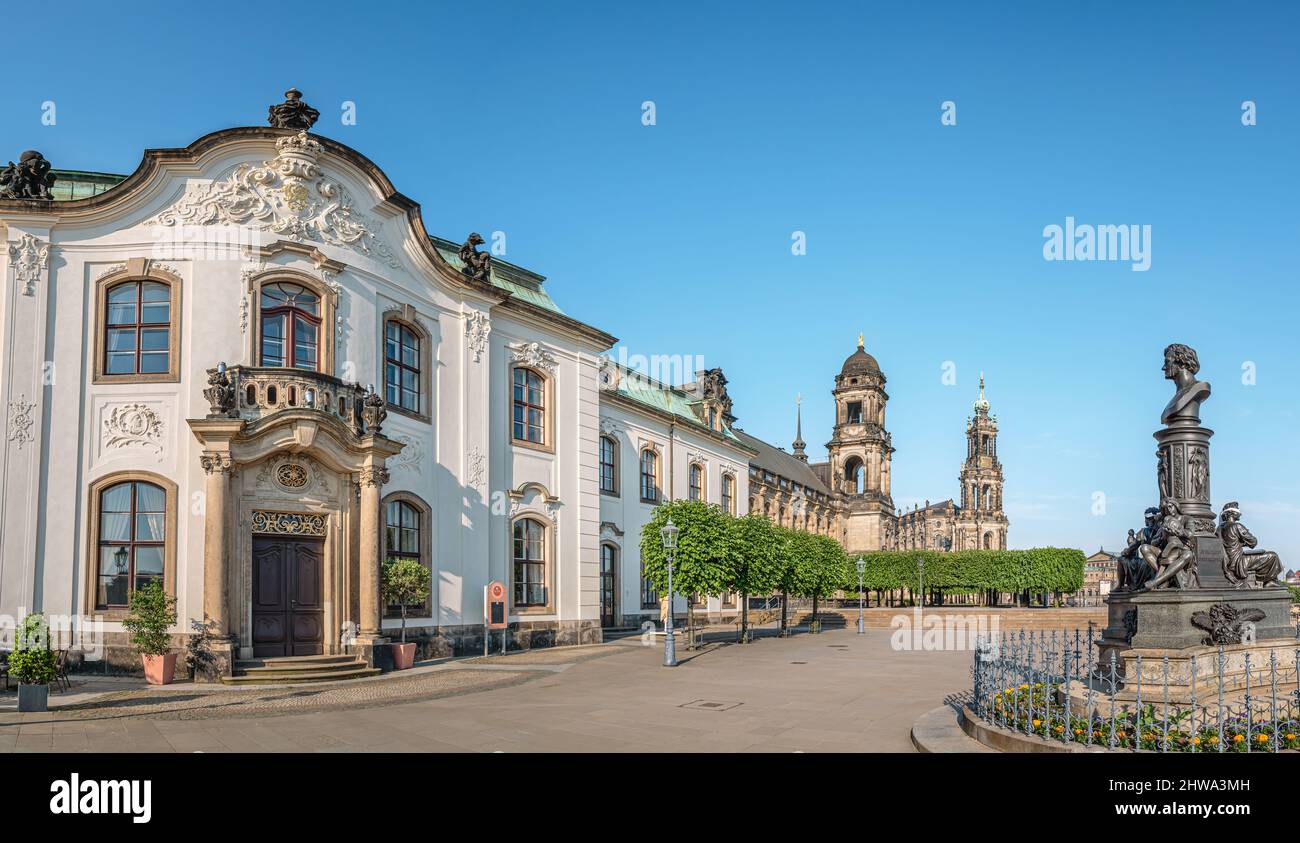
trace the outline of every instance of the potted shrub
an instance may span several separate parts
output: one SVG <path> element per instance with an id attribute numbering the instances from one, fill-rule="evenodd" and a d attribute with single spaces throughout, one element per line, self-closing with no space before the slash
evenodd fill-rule
<path id="1" fill-rule="evenodd" d="M 409 605 L 422 603 L 429 596 L 431 584 L 431 573 L 414 558 L 390 558 L 383 564 L 381 586 L 382 597 L 387 605 L 399 605 L 401 613 L 401 642 L 391 645 L 395 670 L 407 669 L 413 666 L 416 647 L 416 643 L 406 643 L 405 636 L 407 610 Z"/>
<path id="2" fill-rule="evenodd" d="M 19 629 L 14 651 L 9 655 L 8 662 L 9 675 L 19 683 L 18 694 L 18 712 L 43 712 L 48 710 L 48 684 L 56 678 L 56 654 L 49 649 L 49 631 L 42 613 L 31 613 L 25 617 Z"/>
<path id="3" fill-rule="evenodd" d="M 130 634 L 130 641 L 141 654 L 147 684 L 170 684 L 173 680 L 178 653 L 172 651 L 169 630 L 177 621 L 175 599 L 164 593 L 161 583 L 155 580 L 142 589 L 132 591 L 129 597 L 128 612 L 122 623 Z"/>

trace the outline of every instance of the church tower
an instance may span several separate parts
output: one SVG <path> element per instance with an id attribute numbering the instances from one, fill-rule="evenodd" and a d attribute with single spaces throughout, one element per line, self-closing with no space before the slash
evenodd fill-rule
<path id="1" fill-rule="evenodd" d="M 1008 522 L 1003 506 L 1003 474 L 997 451 L 997 416 L 990 413 L 990 404 L 985 395 L 984 376 L 981 372 L 979 397 L 973 404 L 973 416 L 967 420 L 967 454 L 959 475 L 961 494 L 961 510 L 955 526 L 956 539 L 953 549 L 1006 549 Z"/>
<path id="2" fill-rule="evenodd" d="M 856 351 L 848 357 L 835 381 L 836 420 L 832 439 L 828 442 L 830 486 L 846 507 L 844 545 L 849 554 L 878 550 L 884 546 L 887 525 L 893 522 L 894 508 L 891 496 L 890 468 L 893 450 L 890 435 L 885 428 L 885 410 L 888 397 L 884 389 L 886 379 L 876 360 L 866 352 L 860 334 Z"/>

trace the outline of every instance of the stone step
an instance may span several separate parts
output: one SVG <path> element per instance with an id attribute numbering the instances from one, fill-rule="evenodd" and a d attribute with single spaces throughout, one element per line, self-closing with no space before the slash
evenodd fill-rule
<path id="1" fill-rule="evenodd" d="M 347 680 L 377 675 L 381 672 L 379 668 L 369 668 L 359 661 L 356 667 L 342 670 L 302 670 L 250 673 L 241 671 L 230 677 L 222 677 L 223 684 L 233 685 L 280 684 L 335 681 Z"/>
<path id="2" fill-rule="evenodd" d="M 292 656 L 280 657 L 266 657 L 243 660 L 237 660 L 234 664 L 235 670 L 274 666 L 275 667 L 320 669 L 330 665 L 343 664 L 351 665 L 359 662 L 356 656 L 347 654 L 329 655 Z"/>

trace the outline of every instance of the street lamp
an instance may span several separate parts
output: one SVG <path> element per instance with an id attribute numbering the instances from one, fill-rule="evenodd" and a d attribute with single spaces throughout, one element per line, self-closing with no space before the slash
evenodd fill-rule
<path id="1" fill-rule="evenodd" d="M 859 609 L 857 625 L 857 634 L 864 634 L 863 599 L 863 585 L 866 562 L 864 556 L 860 556 L 856 562 L 856 567 L 858 575 L 859 595 Z"/>
<path id="2" fill-rule="evenodd" d="M 669 667 L 677 666 L 673 628 L 674 597 L 672 580 L 673 572 L 673 561 L 679 530 L 669 518 L 661 531 L 662 540 L 667 566 L 667 585 L 668 589 L 667 604 L 667 610 L 664 624 L 665 642 L 664 666 Z"/>

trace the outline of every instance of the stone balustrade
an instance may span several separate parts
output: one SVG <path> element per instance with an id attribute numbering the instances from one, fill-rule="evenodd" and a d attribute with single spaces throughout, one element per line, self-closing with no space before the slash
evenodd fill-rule
<path id="1" fill-rule="evenodd" d="M 254 422 L 279 412 L 296 409 L 315 410 L 333 416 L 358 435 L 378 434 L 385 413 L 382 398 L 358 384 L 350 384 L 327 374 L 291 368 L 234 366 L 220 366 L 208 370 L 208 388 L 203 392 L 210 405 L 209 417 L 241 418 Z"/>

